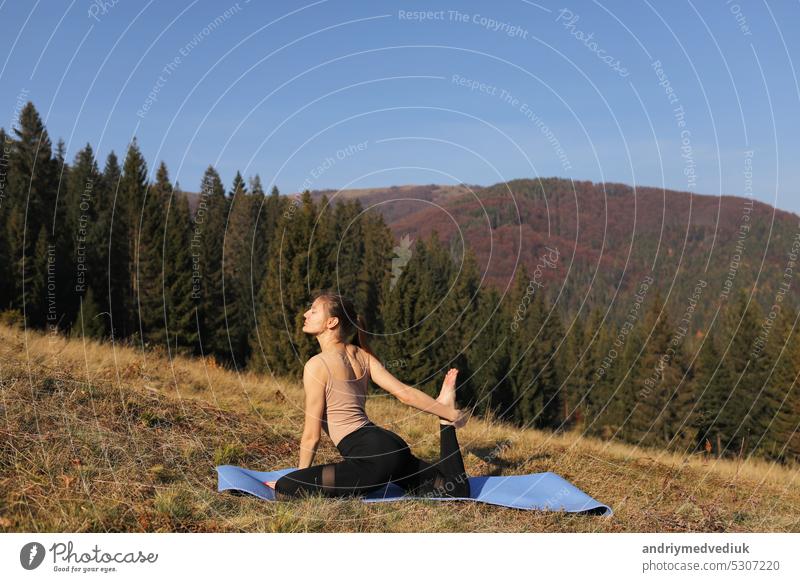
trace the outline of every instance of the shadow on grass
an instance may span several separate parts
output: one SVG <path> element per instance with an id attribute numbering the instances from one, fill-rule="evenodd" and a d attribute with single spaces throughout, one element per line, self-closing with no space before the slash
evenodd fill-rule
<path id="1" fill-rule="evenodd" d="M 502 457 L 502 453 L 508 449 L 514 442 L 509 439 L 503 439 L 498 441 L 493 447 L 478 447 L 462 448 L 464 453 L 471 453 L 491 467 L 480 476 L 498 476 L 512 472 L 520 471 L 526 465 L 533 461 L 550 459 L 551 455 L 547 453 L 543 453 L 531 456 L 521 461 L 510 461 Z"/>

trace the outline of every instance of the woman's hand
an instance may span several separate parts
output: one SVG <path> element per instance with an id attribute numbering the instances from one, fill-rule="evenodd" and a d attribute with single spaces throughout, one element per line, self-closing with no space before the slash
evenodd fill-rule
<path id="1" fill-rule="evenodd" d="M 275 488 L 276 481 L 268 481 L 270 482 L 265 482 L 266 485 L 274 490 Z"/>

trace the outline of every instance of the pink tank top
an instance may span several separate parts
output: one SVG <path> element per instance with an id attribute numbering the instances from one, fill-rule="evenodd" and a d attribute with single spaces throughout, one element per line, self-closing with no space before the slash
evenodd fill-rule
<path id="1" fill-rule="evenodd" d="M 322 418 L 322 427 L 336 446 L 347 435 L 370 422 L 365 411 L 365 403 L 368 389 L 369 369 L 368 360 L 366 365 L 362 362 L 363 375 L 353 380 L 335 379 L 322 354 L 317 354 L 328 369 L 329 379 L 325 389 L 325 408 Z"/>

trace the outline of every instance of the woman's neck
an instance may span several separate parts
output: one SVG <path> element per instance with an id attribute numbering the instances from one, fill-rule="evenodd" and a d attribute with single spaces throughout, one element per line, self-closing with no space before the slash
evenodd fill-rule
<path id="1" fill-rule="evenodd" d="M 325 339 L 319 338 L 320 350 L 323 352 L 341 352 L 346 350 L 347 344 L 344 343 L 337 339 L 327 338 Z"/>

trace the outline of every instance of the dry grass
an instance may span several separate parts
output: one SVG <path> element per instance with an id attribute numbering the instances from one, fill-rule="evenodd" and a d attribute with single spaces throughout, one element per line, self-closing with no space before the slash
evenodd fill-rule
<path id="1" fill-rule="evenodd" d="M 588 532 L 720 531 L 795 532 L 800 524 L 800 472 L 758 461 L 709 461 L 612 442 L 519 429 L 488 419 L 474 419 L 458 433 L 470 475 L 499 475 L 554 471 L 616 511 L 612 518 L 521 511 L 476 503 L 419 501 L 368 504 L 355 500 L 308 499 L 285 504 L 216 492 L 216 464 L 236 464 L 262 471 L 296 465 L 302 417 L 302 387 L 296 382 L 222 370 L 209 361 L 164 357 L 127 348 L 0 327 L 0 376 L 2 419 L 0 426 L 0 531 L 80 532 L 91 531 L 197 531 Z M 368 412 L 374 421 L 401 434 L 419 456 L 433 460 L 438 452 L 437 419 L 409 409 L 380 393 L 369 399 Z M 315 462 L 338 460 L 336 448 L 325 438 Z"/>

